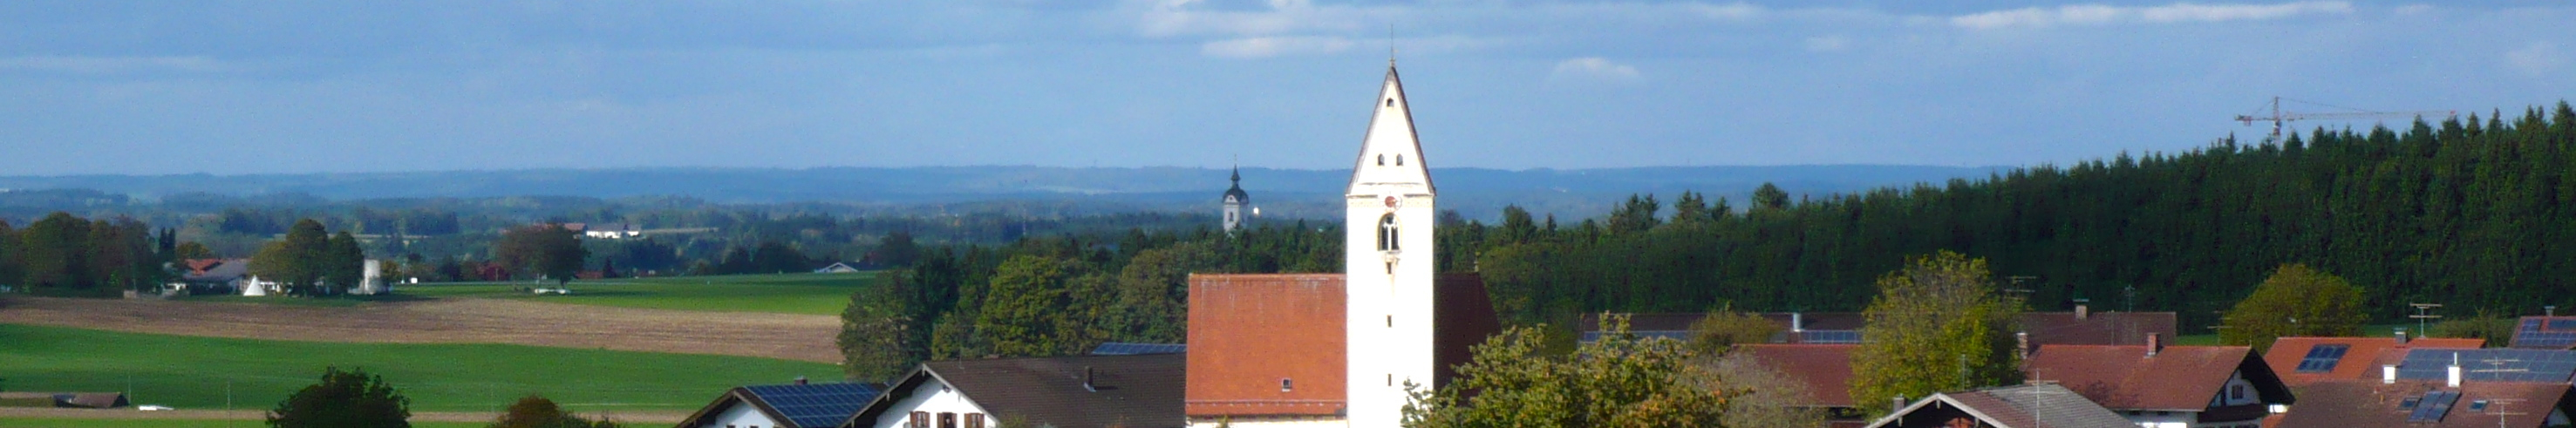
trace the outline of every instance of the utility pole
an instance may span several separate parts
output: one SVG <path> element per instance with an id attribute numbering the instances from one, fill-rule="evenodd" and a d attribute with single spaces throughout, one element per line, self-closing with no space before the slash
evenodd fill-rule
<path id="1" fill-rule="evenodd" d="M 2439 315 L 2429 315 L 2427 311 L 2434 308 L 2438 308 L 2443 306 L 2439 304 L 2421 303 L 2411 303 L 2410 305 L 2416 310 L 2417 314 L 2408 316 L 2419 321 L 2419 328 L 2417 332 L 2421 337 L 2430 337 L 2428 326 L 2428 320 L 2443 318 Z"/>

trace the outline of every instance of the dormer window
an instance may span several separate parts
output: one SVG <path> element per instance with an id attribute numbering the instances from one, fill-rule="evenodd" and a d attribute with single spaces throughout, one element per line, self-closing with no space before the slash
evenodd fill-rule
<path id="1" fill-rule="evenodd" d="M 1289 392 L 1293 390 L 1292 380 L 1288 378 L 1282 378 L 1280 381 L 1280 390 L 1283 392 Z"/>

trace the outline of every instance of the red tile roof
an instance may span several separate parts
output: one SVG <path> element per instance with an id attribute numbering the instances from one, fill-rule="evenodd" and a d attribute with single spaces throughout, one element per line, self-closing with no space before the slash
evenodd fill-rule
<path id="1" fill-rule="evenodd" d="M 1856 407 L 1849 393 L 1852 374 L 1851 356 L 1857 345 L 1822 344 L 1749 344 L 1736 346 L 1734 352 L 1744 352 L 1791 379 L 1806 385 L 1811 401 L 1802 405 L 1820 407 Z"/>
<path id="2" fill-rule="evenodd" d="M 2267 401 L 2287 403 L 2290 394 L 2264 362 L 2253 354 L 2249 346 L 2168 346 L 2150 357 L 2145 346 L 2052 345 L 2039 348 L 2025 363 L 2025 371 L 2033 380 L 2060 384 L 2114 410 L 2200 411 L 2207 408 L 2211 400 L 2240 368 Z"/>
<path id="3" fill-rule="evenodd" d="M 2418 338 L 2400 346 L 2394 337 L 2284 337 L 2277 339 L 2263 358 L 2288 386 L 2297 387 L 2325 380 L 2378 379 L 2381 375 L 2379 366 L 2398 364 L 2409 349 L 2421 348 L 2460 349 L 2475 349 L 2483 346 L 2483 339 L 2441 338 Z M 2349 348 L 2332 370 L 2321 373 L 2303 373 L 2296 370 L 2299 364 L 2315 346 L 2341 343 Z"/>
<path id="4" fill-rule="evenodd" d="M 2311 383 L 2300 391 L 2300 404 L 2292 406 L 2275 428 L 2427 428 L 2540 427 L 2553 410 L 2567 407 L 2569 385 L 2564 383 L 2510 382 L 2468 382 L 2457 388 L 2445 388 L 2441 381 L 2401 380 L 2387 385 L 2375 380 L 2328 380 Z M 2443 418 L 2431 423 L 2408 423 L 2412 410 L 2398 407 L 2402 400 L 2438 390 L 2459 392 L 2461 396 Z M 2485 399 L 2491 403 L 2483 410 L 2472 409 L 2472 403 Z"/>
<path id="5" fill-rule="evenodd" d="M 1346 382 L 1346 292 L 1342 274 L 1290 274 L 1286 275 L 1191 275 L 1189 279 L 1187 373 L 1184 411 L 1191 416 L 1334 415 L 1344 407 Z M 1282 379 L 1291 382 L 1290 388 L 1281 388 Z"/>
<path id="6" fill-rule="evenodd" d="M 1347 373 L 1346 288 L 1341 274 L 1281 274 L 1273 275 L 1191 275 L 1185 411 L 1191 416 L 1317 416 L 1338 414 L 1344 406 Z M 1435 372 L 1434 387 L 1447 384 L 1455 375 L 1445 368 L 1468 362 L 1470 348 L 1498 332 L 1501 327 L 1480 276 L 1453 273 L 1435 279 L 1434 321 L 1438 327 L 1433 346 L 1434 362 L 1444 369 Z M 1290 388 L 1281 388 L 1282 379 L 1290 381 Z"/>

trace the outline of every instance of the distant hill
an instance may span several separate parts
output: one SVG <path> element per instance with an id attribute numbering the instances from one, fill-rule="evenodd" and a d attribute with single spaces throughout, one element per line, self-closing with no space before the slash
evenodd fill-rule
<path id="1" fill-rule="evenodd" d="M 235 175 L 101 175 L 0 177 L 0 187 L 21 196 L 34 196 L 26 190 L 89 189 L 142 202 L 187 195 L 266 196 L 268 200 L 346 200 L 536 196 L 613 198 L 680 196 L 720 203 L 846 202 L 888 206 L 941 205 L 996 201 L 1043 201 L 1071 203 L 1095 210 L 1178 211 L 1212 209 L 1217 196 L 1227 185 L 1227 170 L 1196 168 L 1075 168 L 1012 166 L 965 167 L 761 169 L 741 168 L 647 168 Z M 1727 198 L 1740 206 L 1752 189 L 1769 181 L 1795 194 L 1821 195 L 1960 178 L 1983 178 L 2008 168 L 1880 165 L 1817 165 L 1813 166 L 1719 166 L 1554 170 L 1438 169 L 1434 176 L 1445 206 L 1473 218 L 1494 218 L 1502 206 L 1516 203 L 1537 213 L 1573 217 L 1596 216 L 1632 193 L 1654 193 L 1667 200 L 1685 189 Z M 1336 217 L 1347 171 L 1244 168 L 1244 185 L 1266 217 Z M 103 201 L 53 197 L 12 199 L 0 193 L 0 204 L 30 208 L 58 204 L 94 207 Z"/>

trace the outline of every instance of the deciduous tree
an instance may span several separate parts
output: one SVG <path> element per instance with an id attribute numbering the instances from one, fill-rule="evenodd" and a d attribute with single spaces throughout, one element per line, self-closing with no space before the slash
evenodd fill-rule
<path id="1" fill-rule="evenodd" d="M 1885 275 L 1876 282 L 1882 292 L 1864 312 L 1863 340 L 1852 356 L 1854 373 L 1850 393 L 1856 403 L 1886 403 L 1893 397 L 1920 398 L 1935 392 L 2014 384 L 2022 381 L 2014 335 L 2022 301 L 1998 294 L 1985 261 L 1953 252 L 1943 251 L 1914 259 L 1903 269 Z"/>
<path id="2" fill-rule="evenodd" d="M 621 426 L 604 418 L 596 420 L 582 417 L 565 411 L 555 402 L 539 395 L 532 394 L 519 399 L 510 406 L 491 424 L 486 428 L 617 428 Z"/>
<path id="3" fill-rule="evenodd" d="M 1728 403 L 1727 388 L 1690 361 L 1693 355 L 1681 342 L 1666 338 L 1642 338 L 1630 333 L 1624 316 L 1605 316 L 1600 340 L 1577 347 L 1571 355 L 1550 355 L 1542 352 L 1548 329 L 1513 326 L 1472 349 L 1471 361 L 1459 367 L 1455 382 L 1435 390 L 1407 383 L 1412 395 L 1404 409 L 1404 426 L 1413 428 L 1508 427 L 1679 427 L 1718 426 Z"/>
<path id="4" fill-rule="evenodd" d="M 558 223 L 543 223 L 508 230 L 494 245 L 494 260 L 512 271 L 537 274 L 557 281 L 558 285 L 568 283 L 581 269 L 589 253 L 582 245 L 577 234 Z"/>
<path id="5" fill-rule="evenodd" d="M 2220 332 L 2221 341 L 2229 345 L 2252 346 L 2259 352 L 2267 350 L 2276 338 L 2290 336 L 2357 336 L 2368 315 L 2363 310 L 2360 290 L 2339 277 L 2301 264 L 2288 264 L 2280 267 L 2248 296 L 2239 302 L 2222 317 L 2224 325 Z"/>
<path id="6" fill-rule="evenodd" d="M 380 378 L 361 369 L 346 371 L 329 366 L 321 377 L 320 382 L 297 391 L 281 402 L 266 417 L 267 424 L 273 428 L 408 428 L 409 400 Z"/>

